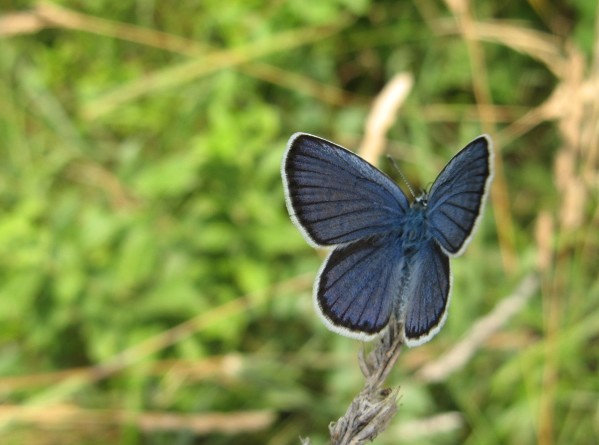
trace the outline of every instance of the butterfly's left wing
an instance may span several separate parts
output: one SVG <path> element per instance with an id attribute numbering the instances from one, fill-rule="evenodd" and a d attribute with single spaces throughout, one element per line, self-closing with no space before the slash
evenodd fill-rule
<path id="1" fill-rule="evenodd" d="M 428 198 L 427 210 L 429 226 L 432 234 L 443 250 L 450 256 L 460 255 L 465 249 L 471 238 L 477 223 L 481 216 L 485 200 L 489 190 L 493 174 L 492 159 L 492 142 L 489 136 L 483 135 L 474 140 L 452 158 L 436 179 L 430 191 Z"/>
<path id="2" fill-rule="evenodd" d="M 397 228 L 398 222 L 410 206 L 402 191 L 390 178 L 370 164 L 353 153 L 338 145 L 318 137 L 303 133 L 296 133 L 290 139 L 281 168 L 288 211 L 293 221 L 309 243 L 314 246 L 332 246 L 352 242 L 364 237 L 385 233 Z"/>
<path id="3" fill-rule="evenodd" d="M 399 239 L 391 235 L 363 238 L 355 242 L 335 248 L 324 263 L 315 284 L 314 293 L 315 307 L 327 327 L 333 331 L 346 336 L 366 341 L 372 339 L 386 327 L 396 304 L 404 278 L 402 274 L 404 260 L 402 252 L 399 248 Z"/>
<path id="4" fill-rule="evenodd" d="M 440 330 L 446 319 L 451 289 L 451 276 L 448 256 L 443 252 L 438 244 L 431 240 L 424 243 L 411 258 L 409 267 L 410 271 L 409 284 L 405 287 L 401 297 L 403 316 L 399 316 L 403 323 L 405 343 L 410 347 L 417 346 L 429 341 Z"/>

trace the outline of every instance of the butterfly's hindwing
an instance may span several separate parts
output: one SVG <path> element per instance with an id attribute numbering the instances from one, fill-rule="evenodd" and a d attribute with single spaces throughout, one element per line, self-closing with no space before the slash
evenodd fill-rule
<path id="1" fill-rule="evenodd" d="M 439 175 L 431 188 L 428 198 L 428 220 L 431 233 L 446 253 L 452 256 L 456 256 L 462 253 L 470 240 L 477 222 L 479 220 L 492 178 L 492 159 L 491 140 L 486 136 L 481 136 L 470 143 L 451 160 Z"/>
<path id="2" fill-rule="evenodd" d="M 283 160 L 282 171 L 288 209 L 293 220 L 309 242 L 317 246 L 332 246 L 351 242 L 364 237 L 388 232 L 396 227 L 398 219 L 409 207 L 407 199 L 399 187 L 386 175 L 353 153 L 333 143 L 311 135 L 299 133 L 291 138 Z"/>
<path id="3" fill-rule="evenodd" d="M 445 322 L 451 289 L 451 275 L 448 257 L 433 240 L 424 243 L 421 247 L 410 259 L 409 267 L 410 273 L 409 283 L 406 289 L 405 295 L 401 295 L 405 300 L 403 319 L 404 331 L 404 337 L 407 345 L 411 347 L 419 345 L 428 341 L 437 333 Z"/>
<path id="4" fill-rule="evenodd" d="M 328 327 L 332 330 L 350 337 L 368 340 L 381 331 L 387 325 L 399 292 L 399 284 L 402 279 L 401 272 L 403 265 L 403 259 L 396 239 L 386 236 L 366 238 L 344 246 L 340 246 L 333 250 L 323 265 L 315 286 L 315 299 L 316 307 Z"/>

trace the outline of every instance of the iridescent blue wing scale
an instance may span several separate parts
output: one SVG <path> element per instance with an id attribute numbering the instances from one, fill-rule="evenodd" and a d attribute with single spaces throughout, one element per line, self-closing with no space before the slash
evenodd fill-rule
<path id="1" fill-rule="evenodd" d="M 388 232 L 397 227 L 398 219 L 405 213 L 409 206 L 408 200 L 398 186 L 388 177 L 373 166 L 346 149 L 329 141 L 304 133 L 297 133 L 290 138 L 281 168 L 288 210 L 293 221 L 310 244 L 314 246 L 325 247 L 348 243 L 365 237 Z"/>
<path id="2" fill-rule="evenodd" d="M 428 202 L 427 215 L 431 233 L 444 251 L 451 256 L 460 255 L 464 251 L 471 239 L 473 233 L 482 213 L 482 209 L 488 193 L 493 175 L 492 166 L 492 142 L 488 136 L 484 135 L 474 140 L 452 158 L 436 179 L 428 195 Z"/>

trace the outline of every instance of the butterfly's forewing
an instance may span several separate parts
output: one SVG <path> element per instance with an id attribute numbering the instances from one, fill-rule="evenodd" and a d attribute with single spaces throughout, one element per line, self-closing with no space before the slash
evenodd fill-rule
<path id="1" fill-rule="evenodd" d="M 315 246 L 331 246 L 351 242 L 361 238 L 387 232 L 397 227 L 397 221 L 406 211 L 409 206 L 407 199 L 399 187 L 383 173 L 353 153 L 336 144 L 314 136 L 302 133 L 295 133 L 290 139 L 282 164 L 282 175 L 289 214 L 308 242 Z"/>
<path id="2" fill-rule="evenodd" d="M 439 331 L 446 319 L 447 311 L 451 289 L 451 276 L 448 256 L 442 251 L 438 244 L 431 240 L 423 244 L 410 260 L 410 279 L 405 294 L 401 296 L 406 299 L 403 320 L 405 342 L 409 347 L 418 346 L 428 341 Z"/>
<path id="3" fill-rule="evenodd" d="M 488 136 L 483 135 L 473 141 L 453 157 L 434 182 L 428 197 L 428 220 L 431 233 L 446 253 L 451 256 L 456 256 L 462 253 L 470 240 L 476 225 L 481 215 L 484 203 L 489 190 L 493 174 L 492 167 L 492 142 Z"/>
<path id="4" fill-rule="evenodd" d="M 390 236 L 376 236 L 359 240 L 353 243 L 338 247 L 333 250 L 322 267 L 314 289 L 315 306 L 327 326 L 332 330 L 343 335 L 363 340 L 369 340 L 387 326 L 401 288 L 404 259 L 398 245 L 398 239 Z"/>

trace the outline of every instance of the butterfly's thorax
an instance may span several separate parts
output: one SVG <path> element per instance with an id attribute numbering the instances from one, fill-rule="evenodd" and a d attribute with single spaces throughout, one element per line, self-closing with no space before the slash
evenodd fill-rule
<path id="1" fill-rule="evenodd" d="M 404 252 L 407 256 L 414 252 L 426 242 L 432 238 L 428 227 L 427 212 L 427 195 L 421 195 L 414 201 L 400 222 L 399 238 Z"/>

